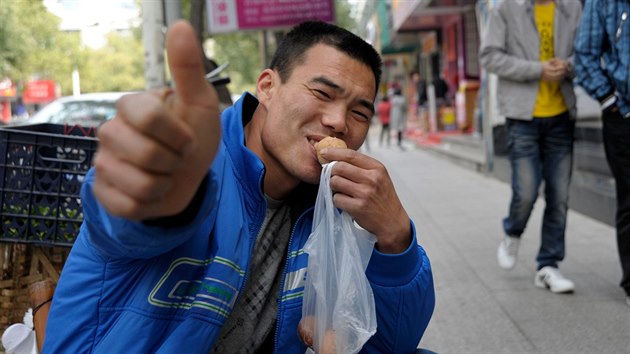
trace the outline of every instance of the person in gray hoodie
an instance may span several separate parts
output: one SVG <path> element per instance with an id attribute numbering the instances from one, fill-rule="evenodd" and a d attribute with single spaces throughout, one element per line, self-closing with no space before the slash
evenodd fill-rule
<path id="1" fill-rule="evenodd" d="M 390 100 L 391 102 L 391 115 L 390 113 L 391 125 L 390 125 L 397 133 L 397 144 L 399 148 L 404 149 L 402 143 L 403 139 L 403 135 L 407 125 L 407 109 L 408 104 L 407 99 L 402 92 L 401 88 L 396 88 Z"/>
<path id="2" fill-rule="evenodd" d="M 480 60 L 486 71 L 497 74 L 499 80 L 497 93 L 500 113 L 506 117 L 508 154 L 512 170 L 512 195 L 508 214 L 503 220 L 504 235 L 497 250 L 497 261 L 503 269 L 511 269 L 515 266 L 518 247 L 538 194 L 540 183 L 545 180 L 545 208 L 542 225 L 541 244 L 536 258 L 537 268 L 534 283 L 537 287 L 546 288 L 555 293 L 572 293 L 575 288 L 574 283 L 559 272 L 558 265 L 565 257 L 565 238 L 569 185 L 571 177 L 576 104 L 572 81 L 575 75 L 572 65 L 573 45 L 582 10 L 580 1 L 572 0 L 511 0 L 502 2 L 491 11 L 480 50 Z"/>

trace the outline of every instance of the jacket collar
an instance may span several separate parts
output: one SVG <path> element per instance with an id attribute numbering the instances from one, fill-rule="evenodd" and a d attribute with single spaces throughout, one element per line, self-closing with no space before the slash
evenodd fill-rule
<path id="1" fill-rule="evenodd" d="M 555 4 L 556 9 L 557 9 L 561 12 L 563 16 L 568 17 L 569 15 L 568 11 L 563 1 L 559 0 L 552 0 Z M 521 1 L 525 1 L 525 5 L 527 10 L 529 14 L 533 17 L 533 9 L 535 5 L 536 0 L 519 0 Z"/>

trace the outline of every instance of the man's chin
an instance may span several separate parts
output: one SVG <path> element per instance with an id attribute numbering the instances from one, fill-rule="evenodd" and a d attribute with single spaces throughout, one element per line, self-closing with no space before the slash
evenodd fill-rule
<path id="1" fill-rule="evenodd" d="M 316 163 L 313 167 L 307 171 L 304 171 L 304 173 L 300 181 L 310 184 L 319 184 L 320 180 L 321 170 L 322 170 L 321 165 L 318 164 L 320 163 Z"/>

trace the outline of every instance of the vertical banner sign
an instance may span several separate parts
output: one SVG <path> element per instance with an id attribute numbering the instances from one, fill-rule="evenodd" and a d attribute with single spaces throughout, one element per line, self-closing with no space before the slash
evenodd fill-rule
<path id="1" fill-rule="evenodd" d="M 273 28 L 289 27 L 306 20 L 319 20 L 329 22 L 334 21 L 334 7 L 333 0 L 207 0 L 208 28 L 211 33 L 221 33 L 242 30 L 251 30 Z"/>
<path id="2" fill-rule="evenodd" d="M 237 31 L 238 27 L 236 4 L 236 0 L 207 0 L 206 6 L 208 18 L 208 29 L 210 33 L 223 33 Z"/>

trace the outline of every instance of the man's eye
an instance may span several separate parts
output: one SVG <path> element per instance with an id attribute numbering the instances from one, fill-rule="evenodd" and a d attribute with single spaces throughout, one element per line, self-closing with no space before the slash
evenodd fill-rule
<path id="1" fill-rule="evenodd" d="M 329 94 L 322 90 L 317 89 L 313 89 L 316 95 L 329 99 L 332 97 Z"/>
<path id="2" fill-rule="evenodd" d="M 367 121 L 368 119 L 369 121 L 369 116 L 366 114 L 360 111 L 352 111 L 353 115 L 359 119 Z"/>

